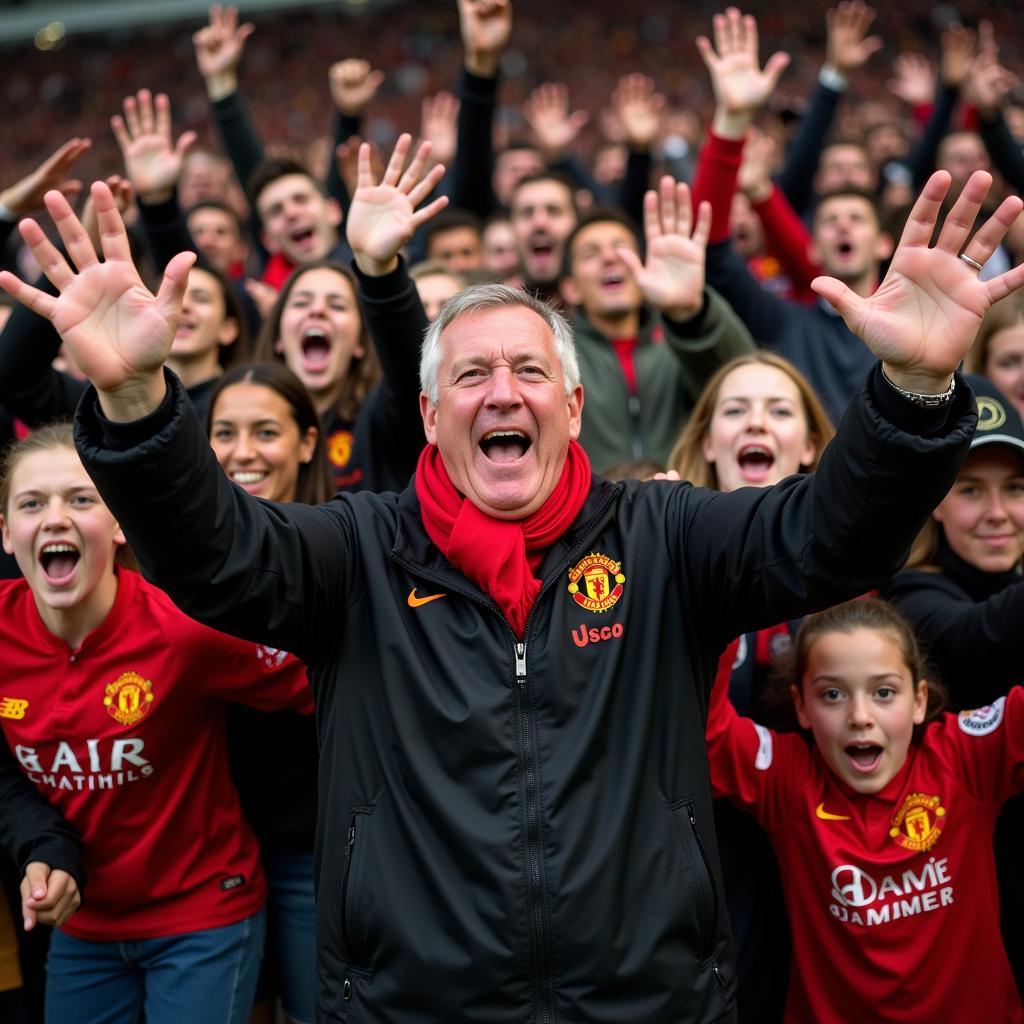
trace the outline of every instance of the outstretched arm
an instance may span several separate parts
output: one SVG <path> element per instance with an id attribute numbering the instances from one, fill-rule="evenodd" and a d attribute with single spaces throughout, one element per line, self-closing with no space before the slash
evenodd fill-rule
<path id="1" fill-rule="evenodd" d="M 819 277 L 811 284 L 815 291 L 831 303 L 850 327 L 882 362 L 884 372 L 894 385 L 914 393 L 937 394 L 947 391 L 952 375 L 974 341 L 984 314 L 991 305 L 1024 284 L 1024 264 L 993 279 L 983 282 L 974 266 L 959 257 L 962 253 L 981 266 L 988 260 L 1024 206 L 1018 197 L 1007 197 L 971 238 L 970 232 L 990 188 L 992 177 L 984 171 L 974 172 L 948 214 L 933 248 L 929 246 L 941 208 L 952 181 L 947 171 L 933 173 L 914 206 L 887 273 L 880 287 L 869 298 L 861 298 L 835 278 Z"/>

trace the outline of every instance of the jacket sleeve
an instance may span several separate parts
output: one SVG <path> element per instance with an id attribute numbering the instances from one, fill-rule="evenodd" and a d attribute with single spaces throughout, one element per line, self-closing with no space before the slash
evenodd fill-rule
<path id="1" fill-rule="evenodd" d="M 361 126 L 361 118 L 341 114 L 336 110 L 334 117 L 332 144 L 325 181 L 325 187 L 327 194 L 338 201 L 344 212 L 348 210 L 351 198 L 347 187 L 341 176 L 336 155 L 337 149 L 351 137 L 360 134 Z"/>
<path id="2" fill-rule="evenodd" d="M 948 131 L 954 108 L 959 95 L 958 89 L 940 85 L 936 99 L 918 142 L 914 147 L 907 160 L 911 173 L 914 192 L 919 191 L 936 168 L 938 149 L 942 139 Z"/>
<path id="3" fill-rule="evenodd" d="M 980 119 L 980 133 L 992 160 L 992 165 L 1006 178 L 1015 194 L 1024 191 L 1024 148 L 1013 138 L 1001 109 L 992 119 Z"/>
<path id="4" fill-rule="evenodd" d="M 982 601 L 973 602 L 940 573 L 912 571 L 897 575 L 886 588 L 885 596 L 894 602 L 911 621 L 940 679 L 949 689 L 955 707 L 970 707 L 996 699 L 1010 686 L 1024 678 L 1024 646 L 1021 642 L 1020 627 L 1024 619 L 1024 579 Z"/>
<path id="5" fill-rule="evenodd" d="M 143 229 L 155 267 L 161 273 L 173 257 L 181 252 L 189 251 L 196 252 L 198 259 L 197 266 L 202 267 L 205 261 L 195 244 L 188 229 L 184 215 L 176 194 L 162 203 L 150 204 L 139 201 L 138 205 Z"/>
<path id="6" fill-rule="evenodd" d="M 754 815 L 761 824 L 768 828 L 783 818 L 790 802 L 786 798 L 788 779 L 794 775 L 807 774 L 808 748 L 800 736 L 779 734 L 738 713 L 729 698 L 729 684 L 739 641 L 733 641 L 720 657 L 710 699 L 706 732 L 706 742 L 713 797 L 728 799 L 738 807 Z"/>
<path id="7" fill-rule="evenodd" d="M 493 166 L 493 126 L 498 78 L 485 78 L 462 69 L 459 85 L 459 110 L 457 126 L 457 143 L 453 169 L 451 203 L 452 207 L 468 210 L 485 219 L 498 205 L 492 188 Z"/>
<path id="8" fill-rule="evenodd" d="M 783 271 L 791 282 L 794 295 L 800 300 L 816 300 L 816 295 L 810 288 L 811 281 L 822 273 L 822 268 L 811 260 L 809 253 L 812 237 L 805 223 L 797 215 L 779 188 L 774 187 L 766 199 L 753 205 L 753 209 L 763 224 L 768 251 L 778 259 Z"/>
<path id="9" fill-rule="evenodd" d="M 708 380 L 722 365 L 734 357 L 754 350 L 754 343 L 746 327 L 724 299 L 711 288 L 706 288 L 702 310 L 691 320 L 681 324 L 663 317 L 665 341 L 679 360 L 681 382 L 692 404 L 696 402 Z"/>
<path id="10" fill-rule="evenodd" d="M 0 403 L 30 427 L 34 428 L 57 419 L 70 418 L 86 386 L 83 382 L 53 368 L 52 363 L 60 350 L 61 338 L 49 321 L 17 302 L 0 336 Z M 43 276 L 35 285 L 49 295 L 57 295 L 56 288 Z"/>
<path id="11" fill-rule="evenodd" d="M 766 290 L 755 278 L 740 255 L 733 249 L 730 241 L 708 244 L 707 251 L 707 281 L 727 302 L 750 331 L 758 345 L 773 347 L 781 341 L 787 326 L 789 304 Z"/>
<path id="12" fill-rule="evenodd" d="M 361 412 L 356 433 L 356 445 L 365 446 L 366 457 L 378 463 L 376 479 L 387 481 L 391 490 L 402 487 L 413 472 L 425 442 L 419 408 L 419 351 L 428 322 L 415 284 L 408 275 L 404 260 L 400 258 L 398 267 L 393 273 L 377 277 L 364 276 L 353 263 L 353 268 L 359 280 L 360 298 L 368 329 L 381 362 L 382 380 Z"/>
<path id="13" fill-rule="evenodd" d="M 76 414 L 75 439 L 84 464 L 122 528 L 146 576 L 155 581 L 190 616 L 219 631 L 292 652 L 307 663 L 336 638 L 347 607 L 357 600 L 360 590 L 355 580 L 355 525 L 348 498 L 340 497 L 324 506 L 280 505 L 255 499 L 230 482 L 219 467 L 181 382 L 165 369 L 169 393 L 160 408 L 142 420 L 117 425 L 102 417 L 94 389 L 87 390 Z"/>
<path id="14" fill-rule="evenodd" d="M 806 114 L 802 120 L 797 134 L 786 154 L 785 165 L 777 181 L 779 187 L 794 210 L 801 216 L 811 208 L 813 193 L 813 180 L 818 168 L 825 140 L 830 136 L 833 121 L 842 93 L 819 82 L 814 91 Z"/>
<path id="15" fill-rule="evenodd" d="M 81 844 L 78 834 L 58 810 L 42 797 L 21 770 L 4 737 L 0 733 L 0 843 L 10 854 L 22 872 L 30 862 L 40 861 L 54 868 L 66 871 L 76 879 L 80 889 L 84 887 L 85 875 L 81 860 Z"/>
<path id="16" fill-rule="evenodd" d="M 902 564 L 925 518 L 947 492 L 967 451 L 977 417 L 973 394 L 962 378 L 949 408 L 925 411 L 905 401 L 881 381 L 878 364 L 859 394 L 851 402 L 815 474 L 791 477 L 772 487 L 720 493 L 680 486 L 676 495 L 678 517 L 668 535 L 679 543 L 672 557 L 684 590 L 684 599 L 705 632 L 723 646 L 733 637 L 847 600 L 876 587 Z"/>

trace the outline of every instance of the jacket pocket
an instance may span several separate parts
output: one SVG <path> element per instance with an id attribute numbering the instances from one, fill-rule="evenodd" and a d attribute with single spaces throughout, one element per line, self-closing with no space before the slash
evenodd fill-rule
<path id="1" fill-rule="evenodd" d="M 347 839 L 347 845 L 341 891 L 341 924 L 347 962 L 354 968 L 367 967 L 369 959 L 366 923 L 367 898 L 365 873 L 371 834 L 372 808 L 356 807 L 351 810 Z"/>
<path id="2" fill-rule="evenodd" d="M 710 864 L 696 816 L 694 802 L 685 799 L 671 806 L 676 829 L 691 869 L 698 929 L 698 957 L 703 964 L 713 957 L 719 917 L 719 899 Z"/>

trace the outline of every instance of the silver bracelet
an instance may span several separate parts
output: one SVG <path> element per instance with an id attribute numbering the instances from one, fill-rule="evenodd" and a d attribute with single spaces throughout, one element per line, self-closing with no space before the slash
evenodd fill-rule
<path id="1" fill-rule="evenodd" d="M 883 367 L 881 371 L 882 377 L 890 387 L 905 399 L 922 408 L 935 408 L 947 405 L 952 399 L 955 392 L 956 380 L 955 373 L 951 378 L 949 386 L 945 392 L 938 394 L 924 394 L 905 390 L 894 383 L 886 374 Z"/>

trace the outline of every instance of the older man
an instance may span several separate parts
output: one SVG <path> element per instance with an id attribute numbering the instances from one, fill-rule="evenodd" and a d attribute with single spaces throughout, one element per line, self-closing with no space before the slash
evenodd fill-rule
<path id="1" fill-rule="evenodd" d="M 975 272 L 1022 207 L 1010 199 L 968 243 L 966 234 L 988 187 L 987 175 L 972 177 L 933 249 L 927 246 L 949 176 L 938 173 L 917 204 L 888 281 L 868 300 L 827 279 L 819 285 L 882 359 L 855 400 L 814 478 L 792 478 L 772 488 L 713 494 L 677 482 L 618 484 L 594 478 L 576 441 L 583 401 L 569 331 L 553 311 L 515 290 L 487 285 L 449 301 L 427 334 L 421 366 L 423 420 L 428 441 L 414 483 L 402 495 L 344 494 L 323 507 L 277 506 L 249 498 L 220 472 L 177 380 L 162 370 L 190 257 L 175 258 L 155 298 L 138 281 L 109 192 L 93 186 L 107 260 L 99 263 L 64 199 L 52 192 L 46 202 L 79 272 L 73 271 L 33 222 L 22 233 L 62 294 L 49 298 L 5 274 L 0 284 L 53 320 L 97 387 L 81 406 L 77 430 L 83 456 L 146 570 L 194 616 L 227 631 L 292 650 L 309 663 L 322 747 L 318 845 L 319 1020 L 420 1021 L 712 1022 L 731 1019 L 733 980 L 717 867 L 703 739 L 706 698 L 719 650 L 734 635 L 862 592 L 896 569 L 926 513 L 947 490 L 968 444 L 975 419 L 970 391 L 952 376 L 988 304 L 1024 281 L 1024 267 L 984 284 Z"/>

